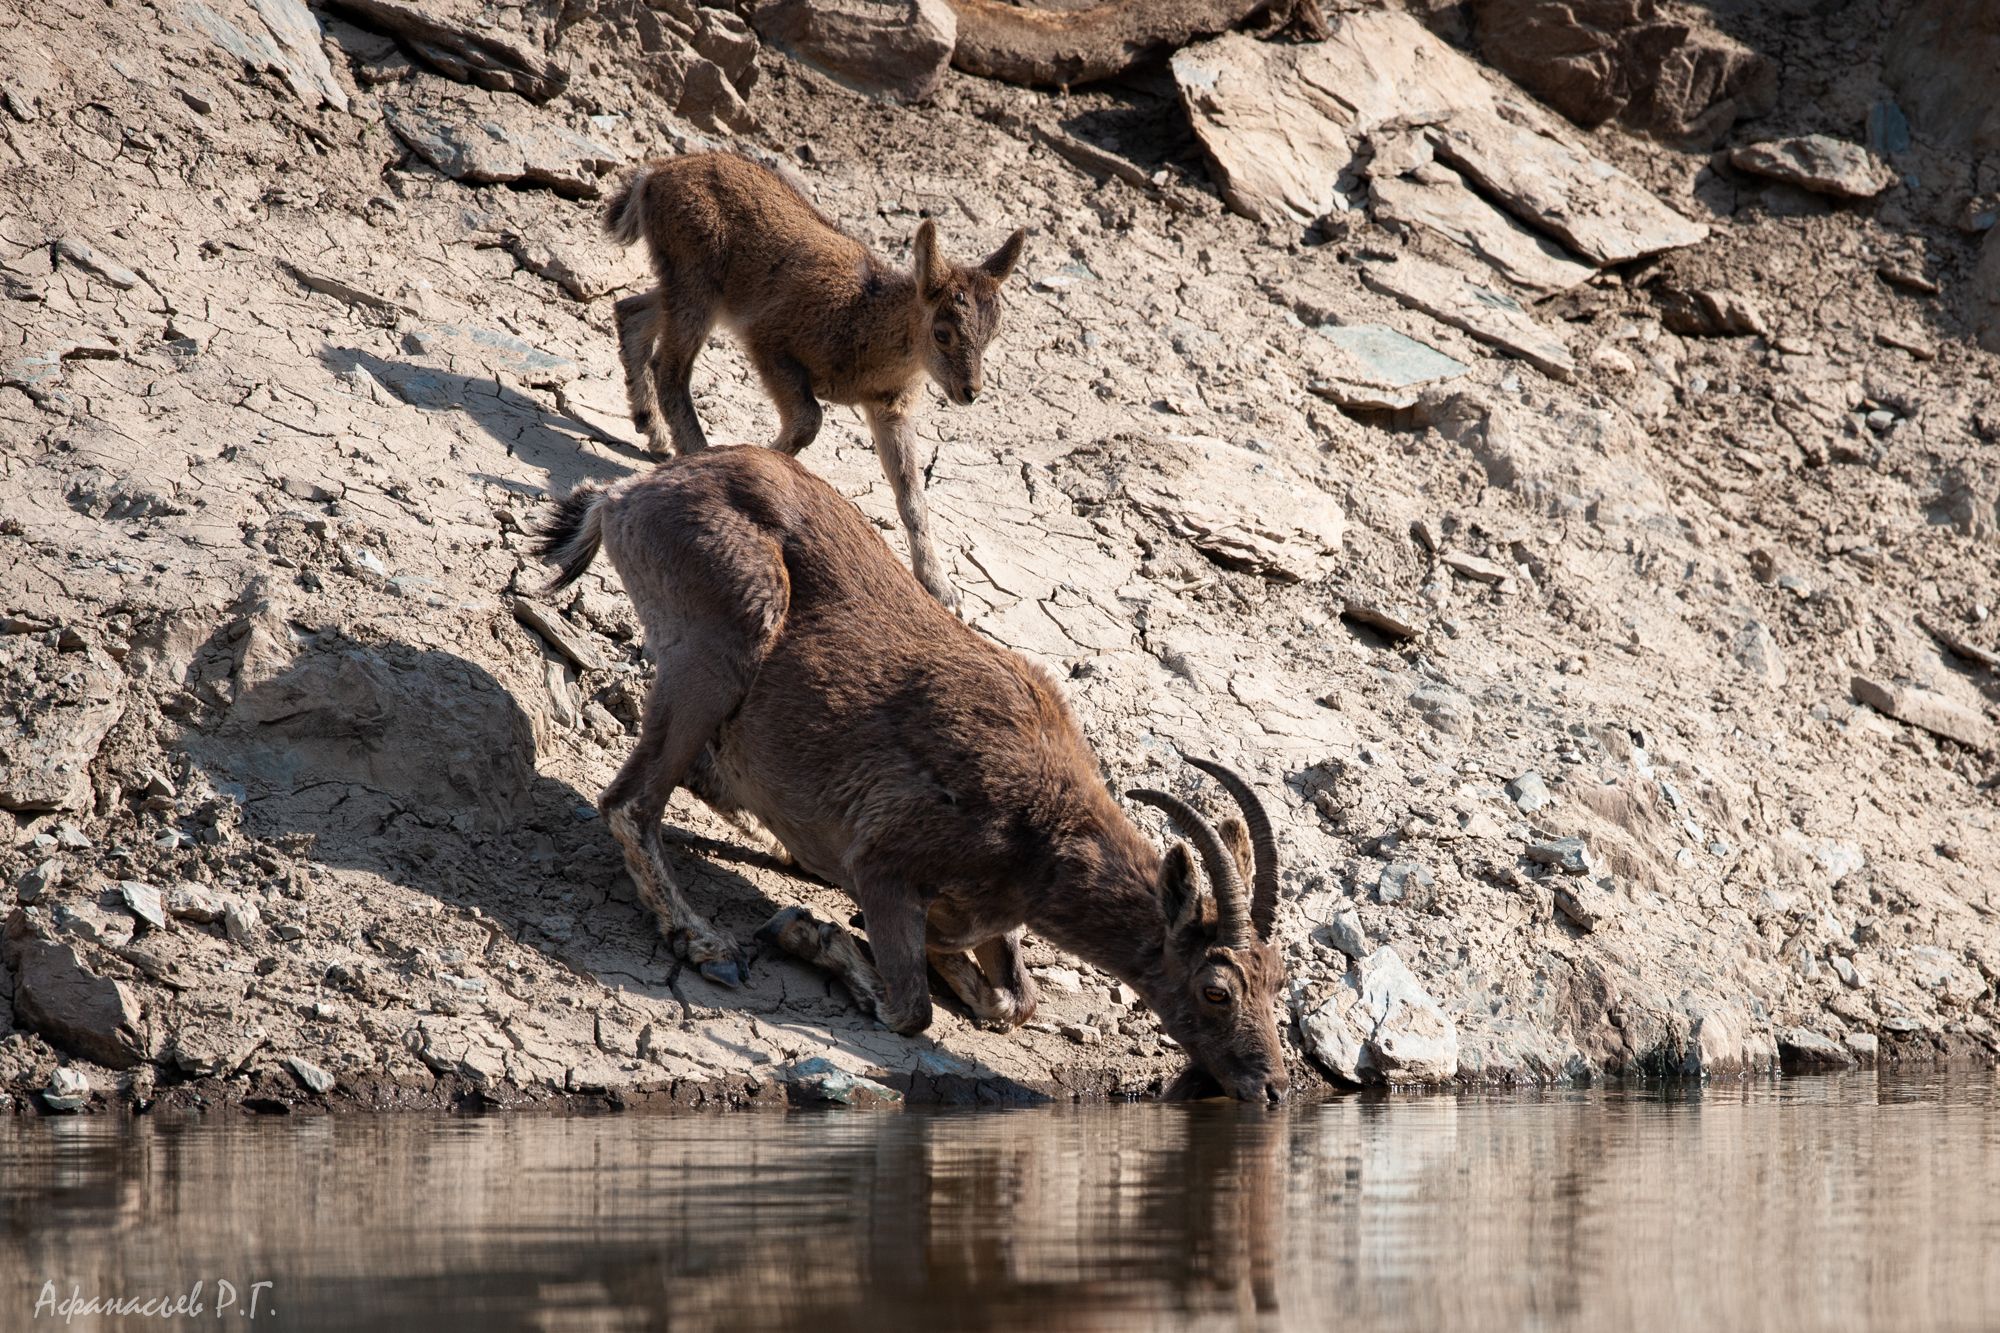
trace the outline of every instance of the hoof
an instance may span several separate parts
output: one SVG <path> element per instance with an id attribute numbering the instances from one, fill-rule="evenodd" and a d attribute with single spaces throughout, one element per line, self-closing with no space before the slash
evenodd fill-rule
<path id="1" fill-rule="evenodd" d="M 782 946 L 787 929 L 802 919 L 812 921 L 811 913 L 803 906 L 794 906 L 780 910 L 754 934 L 758 941 Z"/>
<path id="2" fill-rule="evenodd" d="M 713 983 L 733 989 L 739 988 L 747 983 L 748 975 L 747 968 L 741 959 L 710 960 L 697 965 L 697 969 L 703 977 Z"/>

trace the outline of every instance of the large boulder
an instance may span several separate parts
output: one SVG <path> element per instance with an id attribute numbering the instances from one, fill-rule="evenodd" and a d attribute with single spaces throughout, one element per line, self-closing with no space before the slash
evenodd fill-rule
<path id="1" fill-rule="evenodd" d="M 1309 1052 L 1327 1070 L 1347 1083 L 1428 1084 L 1452 1081 L 1460 1066 L 1457 1028 L 1389 945 L 1355 963 L 1323 996 L 1302 989 L 1294 998 L 1295 1016 Z"/>
<path id="2" fill-rule="evenodd" d="M 887 5 L 878 0 L 762 0 L 754 13 L 755 30 L 765 42 L 836 80 L 867 94 L 911 103 L 927 100 L 943 80 L 957 40 L 957 17 L 946 0 L 897 0 Z"/>
<path id="3" fill-rule="evenodd" d="M 0 961 L 14 974 L 13 1013 L 20 1027 L 37 1033 L 61 1049 L 112 1068 L 131 1068 L 143 1059 L 141 1003 L 123 983 L 94 973 L 78 954 L 76 947 L 53 937 L 39 913 L 26 909 L 15 909 L 0 932 Z"/>
<path id="4" fill-rule="evenodd" d="M 1674 12 L 1654 0 L 1473 0 L 1474 35 L 1487 62 L 1579 124 L 1590 128 L 1614 118 L 1634 129 L 1672 139 L 1707 144 L 1718 142 L 1738 118 L 1761 115 L 1776 105 L 1777 71 L 1770 60 L 1689 16 Z"/>

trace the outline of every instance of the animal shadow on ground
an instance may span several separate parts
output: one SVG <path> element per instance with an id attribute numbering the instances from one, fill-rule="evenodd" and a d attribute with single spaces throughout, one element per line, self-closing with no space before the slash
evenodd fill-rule
<path id="1" fill-rule="evenodd" d="M 735 1011 L 881 1064 L 890 1052 L 910 1072 L 934 1041 L 896 1038 L 859 1011 L 838 983 L 779 953 L 756 950 L 755 931 L 782 907 L 804 901 L 822 915 L 844 920 L 853 907 L 843 893 L 794 875 L 776 888 L 798 890 L 782 903 L 726 861 L 774 880 L 772 858 L 674 826 L 691 822 L 726 828 L 683 793 L 668 807 L 668 860 L 693 908 L 752 949 L 752 975 L 743 989 L 724 988 L 681 966 L 641 903 L 590 795 L 536 771 L 534 726 L 511 692 L 484 667 L 452 653 L 395 642 L 362 643 L 330 630 L 304 639 L 283 668 L 246 681 L 239 667 L 233 699 L 219 717 L 184 731 L 181 746 L 220 785 L 242 799 L 246 832 L 258 837 L 311 843 L 305 858 L 319 865 L 368 871 L 460 909 L 477 908 L 495 930 L 575 973 L 680 1007 L 687 1024 Z M 971 1059 L 953 1055 L 965 1078 L 1006 1100 L 1033 1100 L 1036 1094 Z M 195 657 L 191 681 L 242 651 L 240 631 L 220 630 Z M 365 930 L 381 920 L 363 908 L 352 925 Z M 345 897 L 324 908 L 355 910 Z"/>
<path id="2" fill-rule="evenodd" d="M 647 468 L 660 461 L 646 450 L 570 413 L 552 410 L 528 395 L 502 384 L 490 375 L 463 374 L 405 361 L 384 358 L 355 348 L 327 346 L 320 353 L 321 362 L 336 376 L 361 369 L 404 403 L 423 411 L 462 411 L 520 461 L 547 473 L 549 490 L 560 493 L 585 480 L 613 480 L 632 471 L 593 453 L 593 444 Z M 487 478 L 497 484 L 519 490 L 519 483 L 499 478 Z"/>

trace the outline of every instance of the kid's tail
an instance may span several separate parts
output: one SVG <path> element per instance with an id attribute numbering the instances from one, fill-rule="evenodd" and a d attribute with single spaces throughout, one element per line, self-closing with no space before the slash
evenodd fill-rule
<path id="1" fill-rule="evenodd" d="M 558 565 L 558 575 L 547 585 L 546 592 L 560 591 L 573 583 L 587 571 L 602 545 L 600 507 L 606 496 L 605 488 L 586 481 L 558 502 L 539 528 L 535 554 Z"/>
<path id="2" fill-rule="evenodd" d="M 608 202 L 603 215 L 602 223 L 605 233 L 620 245 L 628 247 L 641 239 L 645 188 L 652 171 L 649 166 L 641 166 L 630 175 Z"/>

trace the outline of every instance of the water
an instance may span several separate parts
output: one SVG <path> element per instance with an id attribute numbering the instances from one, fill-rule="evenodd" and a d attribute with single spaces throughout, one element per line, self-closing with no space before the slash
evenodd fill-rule
<path id="1" fill-rule="evenodd" d="M 225 1328 L 603 1329 L 1332 1328 L 1347 1329 L 2000 1329 L 2000 1085 L 1988 1070 L 1948 1078 L 1847 1077 L 1648 1090 L 1342 1100 L 1270 1111 L 1215 1104 L 961 1112 L 446 1118 L 220 1118 L 211 1124 L 73 1119 L 0 1123 L 0 1329 L 61 1326 L 55 1313 L 33 1314 L 45 1280 L 62 1296 L 152 1296 L 206 1282 L 201 1320 L 72 1320 L 68 1328 L 212 1326 L 218 1279 L 237 1289 Z M 241 1320 L 257 1281 L 258 1318 Z"/>

